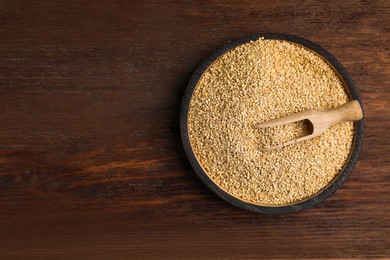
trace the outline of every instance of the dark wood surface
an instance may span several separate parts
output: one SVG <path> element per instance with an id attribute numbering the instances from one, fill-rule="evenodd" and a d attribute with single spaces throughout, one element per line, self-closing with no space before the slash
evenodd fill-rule
<path id="1" fill-rule="evenodd" d="M 390 3 L 386 1 L 337 1 L 329 3 L 310 1 L 175 1 L 4 1 L 0 2 L 0 257 L 11 258 L 110 258 L 309 258 L 390 257 L 390 105 Z M 216 196 L 196 177 L 184 154 L 179 135 L 179 111 L 181 98 L 188 80 L 199 63 L 216 48 L 233 39 L 249 34 L 266 31 L 295 34 L 313 41 L 330 51 L 348 70 L 360 91 L 365 111 L 365 138 L 361 156 L 354 171 L 339 191 L 316 207 L 299 213 L 286 215 L 262 215 L 235 208 Z"/>

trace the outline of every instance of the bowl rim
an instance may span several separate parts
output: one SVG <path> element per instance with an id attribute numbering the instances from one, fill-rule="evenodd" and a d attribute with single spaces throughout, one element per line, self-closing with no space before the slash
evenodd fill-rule
<path id="1" fill-rule="evenodd" d="M 315 52 L 331 65 L 339 75 L 345 86 L 350 98 L 358 100 L 363 110 L 363 108 L 359 93 L 351 77 L 346 70 L 336 58 L 326 50 L 320 46 L 308 40 L 294 35 L 268 32 L 248 35 L 230 42 L 217 49 L 200 64 L 193 74 L 185 90 L 182 100 L 180 114 L 180 128 L 182 143 L 187 157 L 193 169 L 198 176 L 206 185 L 206 186 L 220 197 L 233 205 L 240 208 L 259 213 L 268 214 L 280 214 L 297 212 L 305 209 L 310 208 L 324 200 L 334 193 L 345 181 L 352 171 L 355 166 L 361 151 L 363 141 L 364 119 L 354 122 L 355 132 L 352 150 L 344 167 L 328 186 L 318 193 L 311 197 L 293 204 L 277 206 L 269 205 L 260 205 L 242 200 L 230 194 L 217 185 L 208 175 L 203 169 L 200 163 L 197 159 L 191 145 L 188 130 L 188 115 L 189 107 L 192 95 L 200 79 L 209 66 L 224 54 L 229 51 L 238 46 L 261 38 L 273 40 L 282 40 L 298 44 Z"/>

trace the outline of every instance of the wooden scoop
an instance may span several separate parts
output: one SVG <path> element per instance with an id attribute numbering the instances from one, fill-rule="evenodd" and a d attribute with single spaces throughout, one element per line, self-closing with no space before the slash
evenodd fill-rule
<path id="1" fill-rule="evenodd" d="M 325 111 L 309 110 L 301 112 L 288 116 L 272 120 L 259 124 L 255 125 L 254 128 L 263 128 L 274 127 L 283 125 L 303 120 L 308 120 L 311 125 L 308 135 L 295 139 L 289 141 L 282 144 L 277 145 L 269 147 L 263 148 L 265 150 L 271 150 L 283 147 L 288 145 L 295 144 L 299 142 L 311 139 L 320 135 L 330 127 L 335 124 L 342 122 L 351 121 L 357 121 L 363 118 L 363 113 L 360 104 L 357 100 L 351 100 L 345 104 L 331 110 Z"/>

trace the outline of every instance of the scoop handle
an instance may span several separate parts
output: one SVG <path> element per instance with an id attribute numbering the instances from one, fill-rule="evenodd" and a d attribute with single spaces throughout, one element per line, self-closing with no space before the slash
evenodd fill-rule
<path id="1" fill-rule="evenodd" d="M 355 100 L 351 100 L 345 104 L 338 107 L 329 111 L 328 110 L 329 115 L 332 119 L 332 124 L 334 124 L 347 121 L 357 121 L 363 118 L 363 113 L 359 101 Z"/>

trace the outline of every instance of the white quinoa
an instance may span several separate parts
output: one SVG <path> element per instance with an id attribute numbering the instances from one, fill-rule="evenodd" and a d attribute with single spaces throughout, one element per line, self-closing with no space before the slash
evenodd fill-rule
<path id="1" fill-rule="evenodd" d="M 188 129 L 192 148 L 199 162 L 206 173 L 217 185 L 230 194 L 242 200 L 260 205 L 284 205 L 299 202 L 316 194 L 329 185 L 346 164 L 353 143 L 354 129 L 353 123 L 341 123 L 333 126 L 320 136 L 310 140 L 271 151 L 262 151 L 262 147 L 281 143 L 293 138 L 302 126 L 302 122 L 268 129 L 253 129 L 253 125 L 309 109 L 326 110 L 334 108 L 345 103 L 349 100 L 339 76 L 335 72 L 319 55 L 298 45 L 285 41 L 260 39 L 239 46 L 224 54 L 208 68 L 199 81 L 191 98 L 188 120 Z"/>

